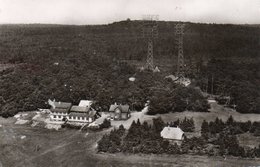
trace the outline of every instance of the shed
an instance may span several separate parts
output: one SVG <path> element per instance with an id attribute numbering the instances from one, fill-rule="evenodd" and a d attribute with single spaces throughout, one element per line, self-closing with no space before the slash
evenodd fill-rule
<path id="1" fill-rule="evenodd" d="M 184 132 L 178 127 L 164 127 L 164 128 L 161 132 L 161 134 L 160 132 L 162 138 L 170 140 L 183 140 L 184 136 Z"/>

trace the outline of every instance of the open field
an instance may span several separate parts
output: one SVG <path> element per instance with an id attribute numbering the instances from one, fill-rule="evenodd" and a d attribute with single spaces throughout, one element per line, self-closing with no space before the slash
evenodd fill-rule
<path id="1" fill-rule="evenodd" d="M 260 166 L 260 159 L 244 159 L 231 157 L 227 157 L 225 161 L 223 157 L 213 157 L 189 155 L 126 155 L 121 153 L 117 154 L 97 154 L 96 151 L 97 141 L 101 138 L 103 134 L 107 133 L 110 129 L 99 132 L 83 132 L 76 130 L 63 129 L 59 130 L 49 130 L 37 126 L 32 128 L 29 124 L 19 125 L 15 125 L 16 119 L 12 118 L 5 119 L 0 116 L 0 164 L 4 167 L 39 167 L 54 166 L 59 167 L 63 166 L 88 167 L 107 167 L 105 166 L 128 167 L 157 167 L 161 166 L 168 167 L 176 166 L 177 167 L 185 166 L 192 167 L 196 166 L 201 167 L 217 167 L 221 166 L 234 167 Z M 197 128 L 203 119 L 212 120 L 217 116 L 225 120 L 231 113 L 236 120 L 246 121 L 248 118 L 253 121 L 259 119 L 259 115 L 245 115 L 239 114 L 234 111 L 219 110 L 218 114 L 216 110 L 222 107 L 214 103 L 211 113 L 197 113 L 189 112 L 160 115 L 165 121 L 180 118 L 192 116 L 196 122 Z M 134 115 L 131 119 L 141 118 L 141 120 L 150 120 L 154 117 L 143 115 L 141 111 L 136 115 Z M 244 144 L 249 136 L 240 136 Z M 253 144 L 260 142 L 259 138 Z"/>
<path id="2" fill-rule="evenodd" d="M 67 130 L 63 129 L 58 131 L 39 128 L 33 128 L 26 125 L 14 125 L 14 119 L 12 118 L 6 119 L 0 118 L 2 126 L 0 129 L 0 162 L 3 167 L 39 167 L 54 166 L 58 167 L 62 166 L 89 167 L 98 167 L 115 166 L 119 167 L 123 166 L 130 167 L 134 166 L 138 167 L 145 166 L 143 167 L 162 166 L 193 166 L 206 167 L 210 166 L 215 167 L 220 166 L 237 167 L 241 166 L 246 167 L 260 164 L 260 160 L 241 159 L 229 157 L 225 160 L 221 157 L 194 156 L 192 155 L 158 155 L 160 156 L 152 155 L 135 155 L 113 154 L 96 154 L 95 152 L 96 142 L 106 131 L 94 133 L 85 133 L 75 130 Z M 23 140 L 21 136 L 27 136 Z"/>
<path id="3" fill-rule="evenodd" d="M 161 116 L 162 119 L 166 122 L 174 121 L 178 119 L 184 119 L 184 117 L 191 118 L 193 118 L 195 122 L 195 127 L 196 131 L 199 131 L 201 127 L 203 120 L 210 121 L 214 121 L 216 118 L 217 117 L 225 121 L 232 115 L 234 119 L 234 120 L 238 121 L 245 122 L 249 120 L 253 122 L 254 121 L 259 121 L 260 119 L 260 114 L 243 114 L 239 113 L 232 109 L 223 107 L 222 105 L 218 105 L 217 103 L 212 103 L 211 106 L 210 112 L 202 113 L 204 112 L 195 112 L 187 111 L 183 112 L 171 113 L 159 115 L 157 116 Z"/>

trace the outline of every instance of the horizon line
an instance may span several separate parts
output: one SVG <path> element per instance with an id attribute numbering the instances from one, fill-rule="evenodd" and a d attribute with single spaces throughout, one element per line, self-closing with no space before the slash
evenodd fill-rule
<path id="1" fill-rule="evenodd" d="M 77 24 L 55 23 L 39 23 L 35 22 L 25 23 L 18 23 L 20 22 L 15 23 L 11 23 L 5 22 L 7 23 L 1 23 L 0 21 L 0 25 L 53 25 L 76 26 L 97 26 L 108 25 L 120 22 L 128 21 L 129 20 L 127 19 L 124 20 L 116 21 L 105 23 L 87 24 Z M 194 22 L 190 21 L 172 20 L 159 20 L 156 22 L 180 22 L 184 23 L 201 24 L 210 24 L 227 25 L 260 25 L 260 23 L 226 23 L 208 22 Z M 138 21 L 144 21 L 142 20 L 132 20 L 130 19 L 129 21 L 133 22 Z"/>

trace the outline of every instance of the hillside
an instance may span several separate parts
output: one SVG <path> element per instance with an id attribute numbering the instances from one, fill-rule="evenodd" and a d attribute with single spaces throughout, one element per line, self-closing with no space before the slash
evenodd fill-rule
<path id="1" fill-rule="evenodd" d="M 16 67 L 3 70 L 0 76 L 0 99 L 1 115 L 10 116 L 18 111 L 33 110 L 39 107 L 47 107 L 45 103 L 48 98 L 56 98 L 56 100 L 71 101 L 76 104 L 80 99 L 98 99 L 98 105 L 105 109 L 112 102 L 116 101 L 132 103 L 139 110 L 145 101 L 155 97 L 156 102 L 164 96 L 163 91 L 174 90 L 177 86 L 164 79 L 165 76 L 176 72 L 176 66 L 177 58 L 176 54 L 174 30 L 175 22 L 159 22 L 159 37 L 155 40 L 154 55 L 155 61 L 162 72 L 158 74 L 141 73 L 135 68 L 144 65 L 146 56 L 146 43 L 142 37 L 142 23 L 138 21 L 122 21 L 107 25 L 85 26 L 51 25 L 0 25 L 0 62 L 14 65 Z M 259 40 L 260 32 L 258 26 L 204 24 L 186 23 L 184 39 L 184 53 L 187 66 L 187 76 L 193 79 L 195 86 L 199 86 L 204 92 L 207 85 L 213 84 L 206 79 L 214 77 L 214 94 L 231 96 L 231 104 L 236 104 L 238 112 L 252 112 L 259 113 L 260 103 L 260 77 Z M 127 80 L 132 76 L 136 76 L 137 80 L 134 84 Z M 176 110 L 167 106 L 165 110 Z M 171 100 L 171 97 L 165 97 L 164 100 Z M 208 85 L 208 92 L 211 90 Z"/>

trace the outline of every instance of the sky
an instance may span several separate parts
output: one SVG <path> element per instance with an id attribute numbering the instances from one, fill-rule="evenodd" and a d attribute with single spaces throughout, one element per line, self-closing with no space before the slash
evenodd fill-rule
<path id="1" fill-rule="evenodd" d="M 159 20 L 172 21 L 185 21 L 207 23 L 219 23 L 242 24 L 260 24 L 260 0 L 0 0 L 0 24 L 9 23 L 36 23 L 59 24 L 75 24 L 79 25 L 94 24 L 105 24 L 128 19 L 137 20 L 142 19 L 142 15 L 159 15 Z"/>

